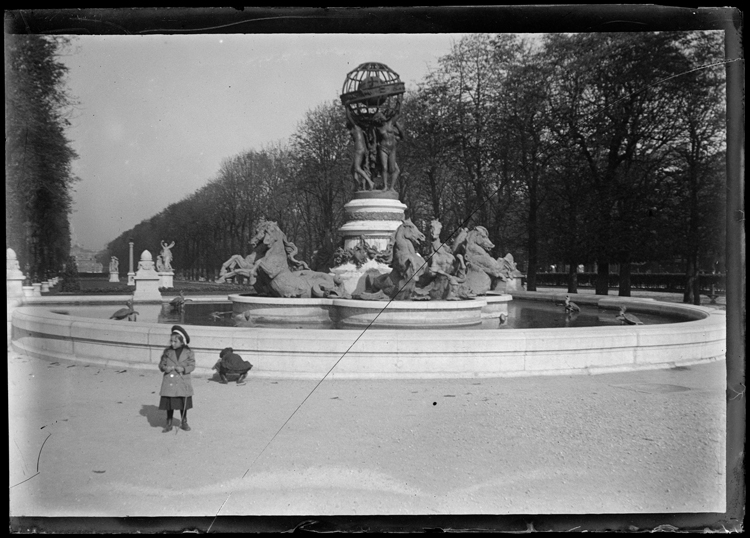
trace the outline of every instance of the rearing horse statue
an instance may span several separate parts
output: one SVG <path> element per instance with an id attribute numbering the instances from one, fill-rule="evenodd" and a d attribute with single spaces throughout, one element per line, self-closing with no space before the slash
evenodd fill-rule
<path id="1" fill-rule="evenodd" d="M 490 289 L 494 289 L 498 281 L 505 281 L 507 277 L 504 273 L 502 264 L 491 256 L 490 252 L 495 246 L 489 238 L 489 234 L 486 228 L 482 226 L 477 226 L 472 230 L 461 229 L 452 246 L 454 255 L 462 255 L 466 263 L 467 272 L 465 285 L 476 295 L 485 295 Z"/>
<path id="2" fill-rule="evenodd" d="M 360 294 L 358 298 L 368 300 L 410 300 L 418 279 L 425 269 L 425 260 L 416 251 L 415 246 L 425 240 L 424 234 L 414 225 L 410 219 L 405 219 L 395 232 L 392 251 L 391 272 L 386 274 L 376 276 L 369 274 L 367 276 L 366 291 Z"/>
<path id="3" fill-rule="evenodd" d="M 239 276 L 248 278 L 250 286 L 255 284 L 256 252 L 253 252 L 245 257 L 238 254 L 234 255 L 221 266 L 220 275 L 216 280 L 217 283 L 224 283 L 227 279 Z"/>
<path id="4" fill-rule="evenodd" d="M 289 241 L 274 221 L 262 221 L 258 226 L 256 234 L 250 242 L 256 246 L 257 254 L 255 268 L 256 280 L 254 286 L 257 292 L 261 295 L 292 298 L 329 297 L 334 296 L 343 297 L 345 293 L 340 279 L 325 273 L 310 270 L 307 265 L 294 257 L 297 251 L 293 243 Z"/>

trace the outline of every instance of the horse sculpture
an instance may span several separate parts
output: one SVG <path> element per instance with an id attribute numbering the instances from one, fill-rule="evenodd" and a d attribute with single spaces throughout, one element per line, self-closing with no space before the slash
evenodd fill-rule
<path id="1" fill-rule="evenodd" d="M 465 285 L 476 295 L 484 295 L 501 281 L 505 281 L 507 277 L 503 270 L 503 265 L 491 256 L 489 252 L 495 245 L 490 241 L 488 231 L 482 226 L 478 226 L 470 231 L 464 229 L 460 231 L 452 246 L 455 255 L 462 255 L 465 261 L 467 271 Z"/>
<path id="2" fill-rule="evenodd" d="M 417 254 L 415 246 L 426 239 L 423 233 L 414 225 L 410 219 L 405 219 L 394 234 L 392 251 L 391 272 L 383 275 L 368 273 L 365 290 L 357 298 L 368 300 L 408 300 L 412 298 L 418 279 L 425 269 L 425 260 Z"/>
<path id="3" fill-rule="evenodd" d="M 254 288 L 261 295 L 290 298 L 328 297 L 345 295 L 341 280 L 328 274 L 310 270 L 307 264 L 296 259 L 297 248 L 286 237 L 275 222 L 262 221 L 257 228 L 257 232 L 251 241 L 255 248 L 256 255 L 254 268 L 255 276 Z"/>
<path id="4" fill-rule="evenodd" d="M 256 251 L 245 257 L 238 255 L 234 255 L 222 265 L 219 278 L 215 282 L 222 283 L 231 278 L 239 276 L 248 279 L 250 285 L 255 285 L 255 279 Z"/>
<path id="5" fill-rule="evenodd" d="M 453 255 L 451 247 L 440 240 L 441 223 L 436 219 L 431 222 L 432 246 L 432 253 L 429 258 L 429 267 L 422 275 L 417 285 L 417 293 L 434 300 L 456 300 L 473 298 L 475 294 L 465 285 L 466 277 L 466 268 L 462 254 Z"/>

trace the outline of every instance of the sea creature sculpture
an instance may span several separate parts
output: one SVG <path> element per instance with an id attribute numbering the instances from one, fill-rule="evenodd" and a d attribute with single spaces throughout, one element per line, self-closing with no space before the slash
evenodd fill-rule
<path id="1" fill-rule="evenodd" d="M 181 289 L 178 296 L 172 299 L 169 303 L 172 311 L 179 312 L 183 311 L 185 302 L 188 301 L 192 301 L 192 299 L 185 297 L 183 292 Z"/>
<path id="2" fill-rule="evenodd" d="M 616 318 L 618 320 L 623 324 L 634 325 L 643 325 L 643 322 L 636 316 L 632 314 L 626 314 L 626 308 L 624 305 L 620 307 L 620 311 Z"/>
<path id="3" fill-rule="evenodd" d="M 571 301 L 569 296 L 567 295 L 566 294 L 564 304 L 565 312 L 570 314 L 575 313 L 580 313 L 581 310 L 579 306 L 575 303 Z"/>
<path id="4" fill-rule="evenodd" d="M 118 310 L 111 315 L 109 319 L 121 320 L 136 321 L 137 317 L 140 313 L 133 309 L 133 300 L 131 299 L 126 302 L 127 307 Z"/>

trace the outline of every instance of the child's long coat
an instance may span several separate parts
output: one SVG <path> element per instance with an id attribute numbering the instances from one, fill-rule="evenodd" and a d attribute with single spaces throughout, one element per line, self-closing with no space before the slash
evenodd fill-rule
<path id="1" fill-rule="evenodd" d="M 188 346 L 183 346 L 180 356 L 178 361 L 176 351 L 172 348 L 166 348 L 161 358 L 159 365 L 160 371 L 164 372 L 160 394 L 161 396 L 170 397 L 184 397 L 193 395 L 193 390 L 190 373 L 195 369 L 195 359 L 192 351 Z M 185 372 L 181 374 L 175 371 L 167 373 L 165 369 L 169 366 L 175 367 L 182 366 Z"/>

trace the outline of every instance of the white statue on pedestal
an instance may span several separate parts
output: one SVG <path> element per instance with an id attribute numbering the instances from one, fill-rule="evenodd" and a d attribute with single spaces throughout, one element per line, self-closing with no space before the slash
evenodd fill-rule
<path id="1" fill-rule="evenodd" d="M 163 272 L 169 272 L 173 271 L 171 264 L 172 258 L 171 248 L 174 247 L 175 243 L 174 241 L 168 245 L 165 241 L 161 241 L 162 250 L 160 255 L 163 263 Z"/>

